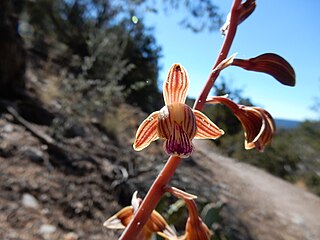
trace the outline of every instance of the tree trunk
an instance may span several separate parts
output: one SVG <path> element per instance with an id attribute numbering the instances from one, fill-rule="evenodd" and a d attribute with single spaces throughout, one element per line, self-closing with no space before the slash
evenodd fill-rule
<path id="1" fill-rule="evenodd" d="M 23 41 L 21 37 L 18 32 L 18 19 L 13 12 L 10 0 L 1 0 L 0 3 L 0 70 L 0 97 L 10 98 L 15 97 L 17 93 L 22 91 L 25 87 L 25 80 L 24 76 L 26 65 L 26 52 L 24 48 Z"/>

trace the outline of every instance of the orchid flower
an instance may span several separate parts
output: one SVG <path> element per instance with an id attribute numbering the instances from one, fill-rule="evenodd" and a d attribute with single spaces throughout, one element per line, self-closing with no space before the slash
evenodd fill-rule
<path id="1" fill-rule="evenodd" d="M 157 211 L 153 210 L 152 214 L 151 214 L 150 218 L 143 228 L 140 234 L 133 239 L 140 240 L 150 240 L 155 233 L 163 237 L 168 240 L 177 239 L 177 237 L 174 230 L 170 228 L 170 227 L 165 220 Z M 132 199 L 132 205 L 126 207 L 122 209 L 103 223 L 104 226 L 110 229 L 123 229 L 129 224 L 137 210 L 141 202 L 141 199 L 137 198 L 137 192 L 134 192 Z"/>
<path id="2" fill-rule="evenodd" d="M 239 120 L 244 128 L 245 140 L 245 149 L 250 149 L 255 148 L 260 151 L 263 151 L 265 145 L 270 143 L 276 129 L 274 121 L 271 115 L 267 111 L 263 109 L 258 107 L 254 107 L 239 105 L 234 102 L 228 98 L 224 96 L 215 96 L 207 99 L 207 103 L 221 103 L 228 107 L 235 115 Z"/>
<path id="3" fill-rule="evenodd" d="M 174 64 L 169 71 L 167 79 L 164 83 L 163 89 L 163 93 L 165 105 L 160 111 L 156 111 L 150 114 L 141 124 L 137 131 L 133 147 L 137 152 L 147 147 L 151 142 L 161 138 L 165 140 L 164 147 L 166 153 L 184 158 L 188 157 L 192 152 L 194 148 L 192 142 L 193 138 L 200 139 L 216 139 L 224 134 L 223 130 L 219 129 L 211 120 L 200 111 L 191 109 L 185 102 L 189 85 L 189 81 L 186 70 L 179 64 Z"/>

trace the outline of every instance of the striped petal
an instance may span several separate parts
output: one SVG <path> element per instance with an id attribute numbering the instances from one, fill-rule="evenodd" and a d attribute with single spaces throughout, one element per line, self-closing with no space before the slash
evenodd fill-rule
<path id="1" fill-rule="evenodd" d="M 242 117 L 243 126 L 245 130 L 245 149 L 250 149 L 255 148 L 259 151 L 263 151 L 266 144 L 270 143 L 274 134 L 275 130 L 275 124 L 273 119 L 271 115 L 265 110 L 261 108 L 253 107 L 243 107 L 243 111 L 246 111 L 246 118 Z"/>
<path id="2" fill-rule="evenodd" d="M 135 140 L 133 146 L 134 150 L 139 151 L 140 151 L 145 148 L 153 141 L 157 140 L 158 138 L 157 129 L 158 121 L 158 117 L 159 111 L 157 111 L 152 113 L 142 122 L 137 131 Z"/>
<path id="3" fill-rule="evenodd" d="M 185 103 L 189 82 L 186 70 L 179 64 L 174 64 L 170 69 L 166 80 L 164 83 L 163 90 L 164 102 L 165 100 L 165 105 L 168 105 L 174 103 Z"/>
<path id="4" fill-rule="evenodd" d="M 127 206 L 111 217 L 104 222 L 103 226 L 110 229 L 125 229 L 125 228 L 130 222 L 134 215 L 133 214 L 133 207 L 131 206 Z"/>
<path id="5" fill-rule="evenodd" d="M 276 129 L 274 121 L 271 115 L 265 110 L 261 108 L 248 106 L 239 105 L 234 102 L 226 97 L 220 96 L 216 96 L 208 99 L 207 100 L 208 103 L 221 103 L 228 107 L 235 115 L 239 120 L 244 128 L 245 142 L 245 149 L 250 149 L 255 148 L 259 151 L 263 151 L 266 144 L 270 143 L 274 134 Z"/>
<path id="6" fill-rule="evenodd" d="M 224 133 L 224 131 L 218 127 L 206 116 L 201 112 L 197 110 L 193 110 L 194 114 L 196 118 L 197 132 L 195 136 L 196 139 L 216 139 L 223 135 Z"/>

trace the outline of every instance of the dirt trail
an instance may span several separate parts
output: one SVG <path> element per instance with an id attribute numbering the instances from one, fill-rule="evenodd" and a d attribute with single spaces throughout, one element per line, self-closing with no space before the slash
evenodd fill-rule
<path id="1" fill-rule="evenodd" d="M 316 240 L 320 239 L 320 198 L 293 185 L 256 168 L 216 154 L 212 149 L 210 142 L 202 141 L 195 141 L 195 145 L 198 151 L 209 158 L 203 158 L 199 164 L 211 171 L 213 179 L 221 187 L 218 194 L 220 194 L 227 199 L 229 210 L 233 210 L 234 218 L 226 219 L 230 223 L 239 224 L 244 226 L 245 230 L 252 239 L 271 240 L 291 239 L 308 240 Z"/>

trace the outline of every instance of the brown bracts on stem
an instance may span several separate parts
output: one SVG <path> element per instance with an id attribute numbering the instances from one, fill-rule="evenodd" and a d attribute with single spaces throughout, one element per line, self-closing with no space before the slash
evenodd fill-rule
<path id="1" fill-rule="evenodd" d="M 250 71 L 253 71 L 267 73 L 275 78 L 281 83 L 288 86 L 295 86 L 295 73 L 293 68 L 285 59 L 278 55 L 273 53 L 265 53 L 254 58 L 246 59 L 239 59 L 235 58 L 231 64 L 231 65 L 240 67 Z"/>

